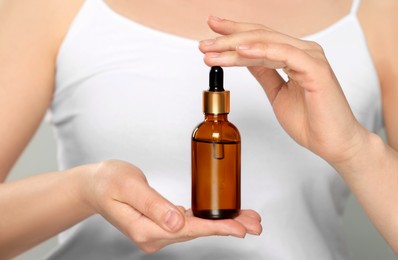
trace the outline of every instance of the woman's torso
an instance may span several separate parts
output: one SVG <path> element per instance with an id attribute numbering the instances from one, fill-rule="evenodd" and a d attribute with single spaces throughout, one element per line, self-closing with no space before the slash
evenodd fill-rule
<path id="1" fill-rule="evenodd" d="M 207 88 L 208 68 L 202 63 L 202 54 L 198 51 L 196 39 L 211 37 L 204 28 L 208 10 L 188 14 L 157 7 L 148 12 L 147 3 L 138 3 L 143 9 L 135 16 L 126 14 L 130 19 L 120 15 L 102 0 L 87 0 L 74 21 L 60 49 L 57 59 L 56 87 L 51 112 L 58 139 L 59 162 L 61 169 L 112 158 L 126 160 L 141 168 L 153 186 L 173 202 L 189 207 L 190 199 L 190 138 L 192 130 L 203 118 L 201 110 L 201 91 Z M 64 242 L 54 255 L 54 259 L 80 258 L 85 259 L 190 259 L 343 259 L 346 255 L 343 239 L 339 231 L 340 218 L 348 191 L 343 182 L 328 164 L 296 144 L 281 129 L 260 86 L 244 68 L 227 68 L 225 72 L 225 87 L 231 91 L 231 110 L 230 119 L 240 130 L 242 137 L 242 207 L 258 210 L 263 217 L 264 233 L 261 237 L 248 237 L 243 240 L 214 237 L 171 246 L 150 257 L 140 252 L 122 235 L 99 217 L 90 218 L 64 236 Z M 328 25 L 326 29 L 313 28 L 307 32 L 291 31 L 280 23 L 287 33 L 301 36 L 321 43 L 340 81 L 357 117 L 368 129 L 377 130 L 381 125 L 379 83 L 355 12 L 349 15 L 351 4 L 346 1 L 330 17 L 318 23 Z M 255 21 L 248 11 L 231 15 L 240 20 Z M 170 17 L 175 18 L 181 16 L 180 23 L 170 25 L 170 31 L 164 25 Z M 189 20 L 203 20 L 203 25 L 198 25 L 198 35 Z M 151 16 L 160 18 L 161 25 L 147 19 Z M 310 20 L 306 14 L 291 20 Z M 180 7 L 195 10 L 191 5 L 200 5 L 196 2 Z M 174 35 L 170 33 L 180 31 L 190 34 Z M 260 18 L 257 23 L 267 23 L 266 18 Z M 273 16 L 265 5 L 264 13 Z M 258 7 L 252 11 L 261 15 Z M 219 16 L 229 17 L 222 11 Z"/>

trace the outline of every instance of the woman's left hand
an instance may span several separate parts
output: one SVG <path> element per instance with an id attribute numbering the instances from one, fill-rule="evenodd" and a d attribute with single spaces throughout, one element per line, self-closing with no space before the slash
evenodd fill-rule
<path id="1" fill-rule="evenodd" d="M 201 41 L 199 48 L 205 54 L 204 61 L 208 66 L 246 66 L 264 89 L 270 101 L 276 116 L 285 131 L 297 142 L 332 163 L 348 160 L 361 149 L 362 144 L 367 137 L 367 132 L 356 120 L 346 100 L 342 90 L 330 66 L 320 45 L 314 42 L 298 39 L 278 32 L 259 24 L 240 23 L 214 17 L 209 17 L 208 24 L 213 31 L 222 35 L 218 38 Z M 281 69 L 289 76 L 286 82 L 275 69 Z"/>

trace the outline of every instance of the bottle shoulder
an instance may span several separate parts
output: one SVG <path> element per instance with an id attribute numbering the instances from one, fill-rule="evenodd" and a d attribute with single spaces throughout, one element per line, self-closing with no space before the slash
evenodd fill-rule
<path id="1" fill-rule="evenodd" d="M 235 125 L 228 121 L 204 121 L 197 126 L 194 130 L 192 136 L 192 140 L 199 140 L 209 142 L 240 142 L 240 134 L 238 129 Z"/>

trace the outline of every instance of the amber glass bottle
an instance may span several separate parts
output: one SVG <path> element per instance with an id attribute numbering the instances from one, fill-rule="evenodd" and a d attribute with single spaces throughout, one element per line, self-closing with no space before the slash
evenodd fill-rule
<path id="1" fill-rule="evenodd" d="M 203 108 L 205 116 L 205 120 L 194 130 L 192 137 L 192 209 L 195 216 L 208 219 L 219 219 L 232 218 L 238 214 L 240 209 L 240 156 L 241 148 L 239 131 L 233 124 L 228 121 L 229 105 L 229 91 L 225 91 L 223 87 L 223 72 L 221 67 L 216 66 L 211 68 L 209 90 L 203 92 Z"/>

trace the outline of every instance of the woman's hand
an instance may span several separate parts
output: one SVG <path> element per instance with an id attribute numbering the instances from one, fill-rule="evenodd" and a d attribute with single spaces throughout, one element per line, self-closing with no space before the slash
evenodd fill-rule
<path id="1" fill-rule="evenodd" d="M 398 197 L 397 187 L 398 179 L 398 153 L 383 142 L 380 137 L 368 131 L 357 122 L 331 69 L 321 47 L 315 43 L 294 38 L 274 31 L 261 25 L 238 23 L 211 17 L 208 22 L 211 29 L 224 36 L 200 42 L 200 49 L 205 55 L 204 62 L 210 66 L 247 66 L 251 72 L 264 89 L 273 107 L 275 113 L 280 123 L 289 134 L 299 143 L 324 158 L 335 167 L 346 182 L 374 224 L 396 253 L 398 252 L 398 207 L 396 202 Z M 281 69 L 289 76 L 286 82 L 274 69 Z"/>
<path id="2" fill-rule="evenodd" d="M 294 38 L 272 30 L 264 26 L 256 24 L 239 23 L 210 16 L 208 23 L 211 29 L 224 36 L 213 39 L 201 41 L 199 48 L 205 54 L 204 61 L 208 66 L 246 66 L 263 87 L 272 105 L 277 118 L 284 129 L 293 139 L 330 162 L 335 163 L 347 160 L 356 154 L 367 137 L 367 131 L 363 129 L 354 117 L 336 78 L 326 58 L 322 49 L 317 43 Z M 281 69 L 289 76 L 286 82 L 275 69 Z"/>
<path id="3" fill-rule="evenodd" d="M 94 170 L 84 185 L 85 191 L 83 197 L 87 198 L 87 204 L 96 212 L 100 214 L 132 240 L 143 250 L 147 252 L 155 252 L 170 244 L 189 240 L 200 237 L 214 235 L 244 237 L 247 233 L 257 235 L 261 233 L 260 217 L 256 212 L 249 210 L 243 210 L 237 218 L 233 219 L 216 221 L 200 219 L 193 216 L 191 211 L 174 205 L 149 186 L 143 173 L 136 167 L 128 163 L 120 161 L 105 161 Z"/>

